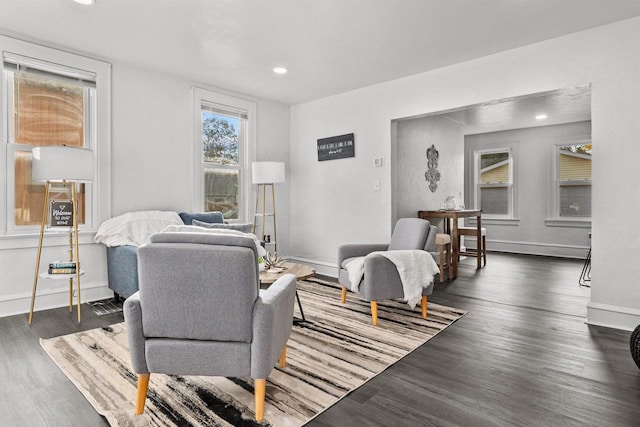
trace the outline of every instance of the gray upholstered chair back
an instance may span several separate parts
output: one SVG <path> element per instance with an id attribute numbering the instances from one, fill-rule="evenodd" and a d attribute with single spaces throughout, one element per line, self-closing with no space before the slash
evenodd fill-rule
<path id="1" fill-rule="evenodd" d="M 438 233 L 438 228 L 435 226 L 430 224 L 428 233 L 426 241 L 424 246 L 424 250 L 428 252 L 436 252 L 437 249 L 435 244 L 436 236 Z"/>
<path id="2" fill-rule="evenodd" d="M 429 221 L 417 218 L 400 218 L 397 222 L 394 228 L 388 248 L 388 250 L 405 250 L 424 249 L 430 227 Z"/>
<path id="3" fill-rule="evenodd" d="M 143 328 L 146 337 L 241 342 L 247 343 L 252 341 L 252 311 L 259 292 L 257 253 L 253 239 L 245 237 L 225 235 L 186 233 L 158 233 L 151 238 L 151 243 L 138 248 L 138 268 L 140 280 L 140 294 Z"/>

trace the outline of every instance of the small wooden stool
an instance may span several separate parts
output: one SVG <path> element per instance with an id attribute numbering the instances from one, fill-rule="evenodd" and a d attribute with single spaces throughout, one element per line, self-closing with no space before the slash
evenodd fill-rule
<path id="1" fill-rule="evenodd" d="M 464 252 L 459 252 L 459 255 L 470 256 L 474 257 L 483 256 L 484 266 L 486 266 L 486 228 L 481 226 L 481 247 L 474 250 L 467 250 Z M 461 246 L 461 242 L 462 236 L 477 236 L 477 227 L 458 227 L 458 248 L 462 247 Z"/>
<path id="2" fill-rule="evenodd" d="M 451 238 L 449 234 L 443 233 L 436 234 L 435 243 L 439 250 L 439 268 L 440 282 L 444 282 L 444 268 L 447 267 L 447 279 L 451 278 Z"/>

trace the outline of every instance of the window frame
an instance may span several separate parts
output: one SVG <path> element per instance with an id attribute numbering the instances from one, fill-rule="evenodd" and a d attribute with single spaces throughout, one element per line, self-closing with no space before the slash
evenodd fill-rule
<path id="1" fill-rule="evenodd" d="M 40 226 L 18 226 L 14 224 L 15 207 L 14 180 L 14 153 L 18 151 L 30 151 L 33 146 L 13 143 L 10 139 L 12 134 L 9 103 L 8 83 L 4 59 L 5 55 L 25 58 L 41 64 L 51 64 L 53 70 L 76 70 L 95 75 L 95 97 L 88 100 L 95 107 L 85 113 L 85 118 L 88 113 L 94 125 L 85 130 L 85 147 L 93 150 L 96 169 L 95 181 L 87 185 L 85 224 L 79 225 L 80 243 L 93 243 L 93 235 L 97 230 L 99 224 L 111 216 L 110 170 L 111 114 L 111 64 L 78 55 L 0 35 L 0 55 L 2 55 L 2 84 L 0 108 L 0 115 L 2 122 L 2 135 L 4 148 L 0 150 L 0 162 L 4 167 L 5 172 L 0 175 L 0 248 L 29 247 L 37 245 Z M 55 239 L 51 239 L 51 245 L 59 244 Z"/>
<path id="2" fill-rule="evenodd" d="M 560 157 L 561 147 L 593 144 L 590 135 L 583 135 L 573 138 L 564 138 L 555 142 L 552 147 L 552 172 L 549 196 L 550 215 L 546 222 L 550 226 L 557 225 L 554 223 L 574 223 L 578 225 L 591 222 L 592 217 L 569 216 L 560 216 L 560 187 L 571 185 L 583 185 L 588 184 L 593 191 L 592 180 L 570 180 L 560 181 Z"/>
<path id="3" fill-rule="evenodd" d="M 255 157 L 256 125 L 256 112 L 257 108 L 255 102 L 223 94 L 199 87 L 193 87 L 193 115 L 194 119 L 193 134 L 193 162 L 194 166 L 192 204 L 193 212 L 203 212 L 205 208 L 204 182 L 206 169 L 231 170 L 238 170 L 239 174 L 238 183 L 238 218 L 229 222 L 248 222 L 250 206 L 249 198 L 251 191 L 250 164 Z M 202 149 L 202 105 L 207 105 L 217 110 L 222 116 L 226 110 L 230 115 L 246 114 L 246 125 L 240 125 L 238 147 L 238 165 L 213 164 L 204 161 Z"/>
<path id="4" fill-rule="evenodd" d="M 473 173 L 472 178 L 473 182 L 472 189 L 473 205 L 479 210 L 481 205 L 480 194 L 482 188 L 506 188 L 508 197 L 508 212 L 505 214 L 493 214 L 483 212 L 483 218 L 490 219 L 512 219 L 516 217 L 515 212 L 515 188 L 514 177 L 516 176 L 515 171 L 514 151 L 512 147 L 502 147 L 477 149 L 472 151 L 473 165 Z M 494 153 L 508 153 L 509 175 L 509 181 L 505 183 L 494 183 L 484 184 L 480 183 L 481 163 L 481 156 L 484 154 L 492 154 Z"/>

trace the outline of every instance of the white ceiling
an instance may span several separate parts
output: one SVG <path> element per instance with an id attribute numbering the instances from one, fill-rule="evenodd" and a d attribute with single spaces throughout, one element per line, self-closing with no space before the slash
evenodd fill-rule
<path id="1" fill-rule="evenodd" d="M 640 1 L 636 0 L 98 0 L 94 6 L 81 6 L 70 0 L 0 0 L 0 32 L 70 49 L 110 61 L 124 61 L 235 91 L 291 104 L 299 103 L 414 74 L 640 15 Z M 286 66 L 290 71 L 285 75 L 274 75 L 273 66 Z"/>
<path id="2" fill-rule="evenodd" d="M 591 120 L 591 89 L 589 85 L 576 87 L 566 88 L 493 101 L 428 115 L 429 116 L 442 116 L 460 125 L 466 135 L 532 127 L 553 125 Z M 544 115 L 545 118 L 537 119 L 538 115 Z"/>

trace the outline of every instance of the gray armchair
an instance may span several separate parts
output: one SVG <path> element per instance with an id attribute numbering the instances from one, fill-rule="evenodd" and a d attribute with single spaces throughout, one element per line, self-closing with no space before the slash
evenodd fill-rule
<path id="1" fill-rule="evenodd" d="M 338 247 L 338 256 L 339 282 L 342 286 L 341 302 L 346 303 L 347 290 L 351 288 L 348 271 L 344 267 L 355 258 L 365 256 L 375 251 L 406 250 L 422 249 L 430 252 L 435 260 L 435 237 L 437 233 L 437 227 L 431 225 L 429 221 L 417 218 L 401 218 L 396 224 L 389 244 L 346 244 Z M 364 275 L 359 287 L 359 291 L 364 300 L 370 301 L 373 326 L 378 324 L 378 317 L 377 300 L 402 298 L 404 294 L 401 280 L 395 264 L 384 256 L 375 254 L 365 259 L 364 266 Z M 422 317 L 427 318 L 427 296 L 433 292 L 433 284 L 423 289 L 421 303 Z"/>
<path id="2" fill-rule="evenodd" d="M 124 310 L 133 369 L 138 375 L 136 414 L 143 414 L 150 374 L 225 376 L 229 377 L 248 376 L 254 379 L 255 415 L 257 421 L 263 419 L 266 380 L 279 358 L 281 367 L 285 366 L 286 346 L 292 327 L 295 292 L 295 275 L 284 275 L 266 290 L 259 290 L 258 257 L 253 239 L 241 236 L 172 232 L 152 235 L 151 243 L 138 248 L 139 291 L 125 301 Z"/>

